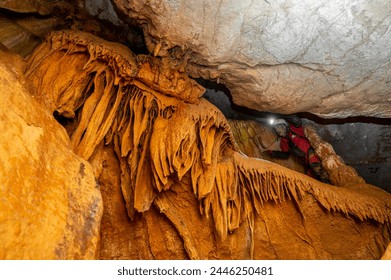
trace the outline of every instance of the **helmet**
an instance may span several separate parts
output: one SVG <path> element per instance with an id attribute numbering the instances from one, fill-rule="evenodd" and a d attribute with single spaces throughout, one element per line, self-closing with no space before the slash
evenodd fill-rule
<path id="1" fill-rule="evenodd" d="M 273 126 L 282 125 L 286 127 L 288 126 L 287 120 L 286 122 L 284 119 L 278 119 L 273 122 Z"/>

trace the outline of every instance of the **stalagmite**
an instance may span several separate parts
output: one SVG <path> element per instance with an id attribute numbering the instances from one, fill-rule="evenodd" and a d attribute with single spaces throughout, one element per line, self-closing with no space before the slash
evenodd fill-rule
<path id="1" fill-rule="evenodd" d="M 123 46 L 108 42 L 83 32 L 63 31 L 51 33 L 27 61 L 26 76 L 37 100 L 51 113 L 55 112 L 69 119 L 71 123 L 67 128 L 75 152 L 93 165 L 98 179 L 109 175 L 104 167 L 105 161 L 119 162 L 118 170 L 110 171 L 113 183 L 106 183 L 115 192 L 120 188 L 130 220 L 128 231 L 114 227 L 108 237 L 115 243 L 115 230 L 126 233 L 130 251 L 124 254 L 130 258 L 170 258 L 175 257 L 196 259 L 275 258 L 380 258 L 391 238 L 389 196 L 381 199 L 363 192 L 325 184 L 266 160 L 248 157 L 240 151 L 228 122 L 217 108 L 201 97 L 205 90 L 182 71 L 175 61 L 142 55 L 136 56 Z M 346 231 L 340 241 L 328 238 L 338 229 L 329 226 L 334 221 Z M 102 258 L 113 258 L 114 251 L 104 241 Z M 166 239 L 181 240 L 183 251 L 174 252 L 172 244 Z M 294 228 L 286 220 L 290 214 L 297 223 Z M 139 235 L 143 227 L 156 234 Z M 159 246 L 168 246 L 170 255 L 160 250 Z M 296 239 L 305 231 L 305 243 Z M 360 246 L 345 241 L 351 236 Z M 294 252 L 286 250 L 292 243 L 297 247 Z M 273 247 L 273 251 L 261 249 L 268 244 Z M 152 223 L 158 224 L 165 229 L 154 229 Z M 284 233 L 296 233 L 284 239 Z M 363 239 L 356 240 L 357 230 Z M 151 246 L 146 251 L 143 241 Z M 334 252 L 328 251 L 328 246 L 333 246 Z M 103 226 L 103 236 L 107 229 Z M 137 255 L 132 250 L 140 250 Z M 280 230 L 273 229 L 277 224 Z M 341 244 L 341 251 L 336 244 Z"/>

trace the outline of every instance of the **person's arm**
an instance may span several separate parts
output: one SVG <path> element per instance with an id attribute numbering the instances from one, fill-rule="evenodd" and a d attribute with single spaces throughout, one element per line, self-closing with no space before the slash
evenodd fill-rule
<path id="1" fill-rule="evenodd" d="M 272 157 L 283 159 L 287 159 L 288 158 L 290 154 L 289 141 L 287 138 L 282 137 L 281 139 L 280 137 L 280 144 L 281 150 L 267 150 L 263 152 Z"/>

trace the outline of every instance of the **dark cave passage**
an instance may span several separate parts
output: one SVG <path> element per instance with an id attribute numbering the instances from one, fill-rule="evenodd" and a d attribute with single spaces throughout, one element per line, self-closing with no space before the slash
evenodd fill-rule
<path id="1" fill-rule="evenodd" d="M 391 118 L 379 118 L 363 116 L 359 116 L 344 118 L 325 119 L 310 113 L 304 112 L 296 114 L 302 119 L 304 125 L 310 125 L 314 126 L 320 137 L 324 140 L 332 145 L 336 153 L 344 160 L 347 165 L 352 166 L 367 183 L 377 186 L 391 193 L 391 150 Z M 196 80 L 207 89 L 203 97 L 209 101 L 221 110 L 227 119 L 242 120 L 255 120 L 266 125 L 271 117 L 276 118 L 281 115 L 269 112 L 261 112 L 233 104 L 229 89 L 225 85 L 212 81 L 201 79 Z"/>

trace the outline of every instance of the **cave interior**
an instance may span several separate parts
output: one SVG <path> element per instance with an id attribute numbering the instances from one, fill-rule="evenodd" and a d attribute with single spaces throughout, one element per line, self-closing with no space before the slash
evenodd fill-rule
<path id="1" fill-rule="evenodd" d="M 0 8 L 0 49 L 21 56 L 26 60 L 51 31 L 68 30 L 74 30 L 87 32 L 110 42 L 120 43 L 137 55 L 148 55 L 153 56 L 145 39 L 143 26 L 138 25 L 137 21 L 130 20 L 118 10 L 114 9 L 110 1 L 52 1 L 47 9 L 41 9 L 37 11 L 28 10 L 22 12 L 5 8 Z M 362 115 L 344 116 L 323 117 L 306 111 L 293 112 L 302 119 L 304 125 L 313 126 L 321 138 L 332 145 L 337 155 L 341 157 L 346 165 L 353 167 L 362 178 L 368 183 L 391 193 L 391 118 Z M 275 105 L 276 110 L 262 111 L 236 104 L 228 86 L 219 79 L 206 79 L 196 75 L 192 76 L 193 71 L 189 71 L 189 76 L 206 89 L 202 97 L 218 108 L 228 121 L 238 121 L 258 123 L 267 126 L 270 118 L 282 117 L 287 114 L 279 110 L 279 105 Z M 69 132 L 75 130 L 76 121 L 55 111 L 52 116 Z M 146 223 L 154 223 L 152 218 L 146 218 Z M 160 223 L 161 227 L 167 226 L 165 221 Z M 77 115 L 81 112 L 81 108 L 75 111 Z M 186 253 L 177 252 L 176 257 Z M 127 217 L 126 224 L 131 221 Z M 150 210 L 157 212 L 158 208 Z M 104 188 L 102 192 L 108 192 Z M 121 254 L 117 257 L 121 259 Z"/>
<path id="2" fill-rule="evenodd" d="M 142 28 L 136 24 L 132 25 L 124 22 L 119 19 L 111 4 L 104 1 L 90 1 L 74 3 L 70 1 L 58 1 L 57 5 L 49 8 L 45 14 L 34 12 L 19 12 L 4 8 L 0 8 L 0 17 L 2 21 L 1 42 L 6 48 L 25 57 L 43 40 L 48 32 L 53 30 L 70 29 L 82 30 L 98 35 L 106 40 L 118 42 L 128 47 L 136 54 L 148 54 L 149 52 L 145 44 Z M 303 120 L 304 124 L 311 124 L 315 126 L 320 136 L 326 141 L 332 144 L 337 154 L 341 156 L 347 165 L 351 166 L 369 183 L 391 192 L 391 134 L 391 119 L 386 117 L 381 118 L 375 117 L 362 116 L 323 118 L 309 112 L 296 112 Z M 198 82 L 206 88 L 204 97 L 221 110 L 227 119 L 250 120 L 256 119 L 261 122 L 267 123 L 267 119 L 273 116 L 284 116 L 278 112 L 269 112 L 259 111 L 235 104 L 232 100 L 229 89 L 223 84 L 216 80 L 207 80 L 195 77 Z M 25 25 L 30 23 L 35 32 L 28 31 Z"/>

